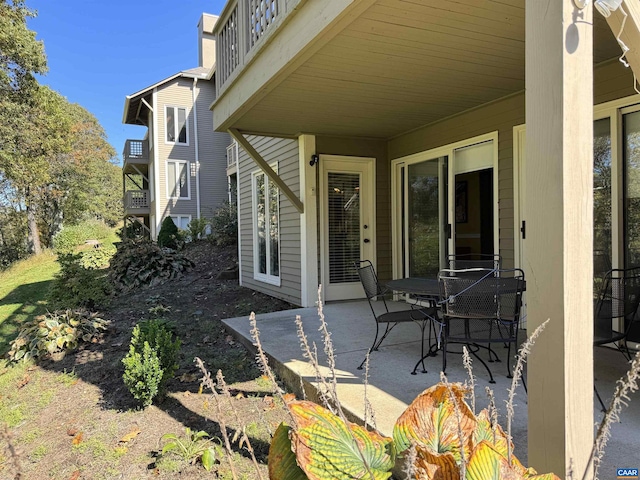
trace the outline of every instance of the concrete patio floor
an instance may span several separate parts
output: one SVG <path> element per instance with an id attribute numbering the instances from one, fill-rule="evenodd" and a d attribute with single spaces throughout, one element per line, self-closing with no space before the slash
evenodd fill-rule
<path id="1" fill-rule="evenodd" d="M 410 374 L 420 355 L 420 328 L 413 324 L 404 324 L 396 327 L 385 340 L 381 348 L 371 354 L 367 395 L 374 410 L 377 429 L 384 435 L 391 436 L 395 421 L 414 398 L 425 389 L 439 381 L 442 359 L 440 354 L 425 361 L 428 373 Z M 344 408 L 354 417 L 362 419 L 364 412 L 364 370 L 356 370 L 375 336 L 375 323 L 366 301 L 325 304 L 324 313 L 331 334 L 336 360 L 339 397 Z M 308 341 L 317 345 L 322 366 L 326 366 L 322 337 L 318 329 L 320 325 L 316 308 L 303 308 L 256 316 L 261 342 L 270 359 L 271 365 L 290 388 L 299 390 L 301 376 L 311 400 L 314 394 L 308 390 L 316 381 L 314 371 L 303 356 L 296 330 L 295 317 L 300 314 Z M 616 478 L 616 468 L 640 468 L 640 394 L 634 393 L 629 406 L 622 410 L 620 423 L 614 424 L 599 475 L 601 479 Z M 490 387 L 494 392 L 502 426 L 506 425 L 505 401 L 511 380 L 506 377 L 506 350 L 496 349 L 503 362 L 490 364 L 496 383 L 490 385 L 488 373 L 474 357 L 474 373 L 476 377 L 476 411 L 486 407 L 488 401 L 484 387 Z M 597 387 L 606 405 L 613 393 L 616 381 L 626 372 L 627 362 L 618 351 L 598 347 L 595 352 L 595 374 Z M 519 386 L 517 390 L 514 422 L 512 431 L 516 456 L 527 466 L 527 398 L 523 387 Z M 242 343 L 253 348 L 248 317 L 223 320 Z M 447 376 L 450 382 L 462 382 L 468 379 L 459 354 L 447 354 Z M 594 424 L 603 418 L 596 400 L 594 406 Z M 405 303 L 391 303 L 397 308 L 407 308 Z"/>

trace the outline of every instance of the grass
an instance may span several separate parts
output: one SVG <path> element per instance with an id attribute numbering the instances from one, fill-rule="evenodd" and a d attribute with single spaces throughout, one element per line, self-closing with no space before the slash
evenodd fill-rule
<path id="1" fill-rule="evenodd" d="M 54 276 L 59 271 L 59 265 L 56 261 L 56 257 L 52 252 L 48 251 L 39 255 L 28 258 L 13 265 L 7 270 L 0 273 L 0 358 L 9 350 L 9 343 L 16 336 L 21 324 L 41 314 L 46 312 L 46 299 L 49 288 Z"/>

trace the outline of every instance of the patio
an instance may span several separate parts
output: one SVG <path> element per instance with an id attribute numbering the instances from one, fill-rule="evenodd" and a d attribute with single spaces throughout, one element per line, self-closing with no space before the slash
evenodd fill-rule
<path id="1" fill-rule="evenodd" d="M 416 396 L 426 388 L 438 382 L 442 360 L 440 355 L 425 360 L 428 373 L 409 374 L 420 355 L 419 327 L 412 325 L 400 325 L 391 332 L 378 351 L 371 355 L 369 374 L 368 397 L 374 409 L 377 428 L 382 434 L 390 436 L 396 419 Z M 339 395 L 343 407 L 355 417 L 362 418 L 364 407 L 364 372 L 356 369 L 370 346 L 375 332 L 375 326 L 366 301 L 325 304 L 324 313 L 330 331 L 336 357 Z M 295 317 L 300 314 L 309 343 L 315 342 L 318 347 L 322 367 L 326 365 L 316 308 L 303 308 L 256 316 L 262 346 L 270 357 L 271 365 L 293 390 L 299 388 L 298 375 L 309 385 L 315 383 L 315 374 L 303 356 L 296 332 Z M 640 395 L 636 393 L 631 396 L 631 403 L 621 412 L 621 422 L 612 426 L 612 439 L 608 443 L 599 478 L 615 478 L 617 468 L 637 468 L 640 464 Z M 506 378 L 506 355 L 498 348 L 502 363 L 490 364 L 497 384 L 489 384 L 487 371 L 476 361 L 473 366 L 476 377 L 476 410 L 484 408 L 488 402 L 484 391 L 486 385 L 493 389 L 500 414 L 500 423 L 505 426 L 505 401 L 511 380 Z M 615 387 L 615 383 L 626 371 L 625 359 L 618 351 L 599 347 L 595 353 L 595 376 L 600 394 L 607 405 Z M 519 386 L 517 391 L 514 423 L 512 433 L 516 447 L 515 454 L 526 466 L 527 462 L 527 412 L 526 397 L 523 387 Z M 242 343 L 253 349 L 248 317 L 223 320 Z M 447 358 L 447 376 L 451 382 L 461 382 L 467 379 L 460 355 L 450 354 Z M 599 422 L 602 415 L 595 400 L 594 407 L 594 423 Z M 306 392 L 311 400 L 313 393 Z M 399 302 L 399 308 L 407 305 Z"/>

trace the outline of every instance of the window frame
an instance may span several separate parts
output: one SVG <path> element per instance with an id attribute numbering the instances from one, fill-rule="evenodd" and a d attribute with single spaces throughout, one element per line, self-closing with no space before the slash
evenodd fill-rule
<path id="1" fill-rule="evenodd" d="M 185 160 L 166 159 L 166 168 L 165 172 L 166 178 L 166 193 L 167 199 L 176 200 L 191 200 L 191 182 L 190 161 Z M 172 163 L 176 164 L 176 173 L 176 183 L 179 177 L 177 167 L 178 164 L 186 164 L 187 180 L 187 197 L 177 196 L 178 197 L 171 196 L 171 187 L 169 183 L 169 171 L 171 162 Z M 179 191 L 179 187 L 177 190 Z"/>
<path id="2" fill-rule="evenodd" d="M 189 141 L 190 133 L 188 117 L 188 111 L 187 107 L 175 105 L 165 105 L 164 110 L 164 125 L 165 129 L 164 136 L 164 143 L 170 145 L 185 146 L 189 146 L 190 142 Z M 177 139 L 179 138 L 178 123 L 177 121 L 178 117 L 178 110 L 183 109 L 185 112 L 185 118 L 186 142 L 179 142 Z M 168 117 L 167 113 L 169 109 L 173 109 L 174 127 L 174 137 L 176 140 L 172 141 L 168 140 Z"/>
<path id="3" fill-rule="evenodd" d="M 265 241 L 266 267 L 266 273 L 259 272 L 259 252 L 258 215 L 258 202 L 257 179 L 260 175 L 264 177 L 265 186 L 265 217 L 268 221 L 265 225 L 265 231 L 269 231 L 271 214 L 266 210 L 269 204 L 268 194 L 272 181 L 264 171 L 260 170 L 256 170 L 251 173 L 252 215 L 253 251 L 253 278 L 258 281 L 276 286 L 281 286 L 281 273 L 282 269 L 281 258 L 281 245 L 280 202 L 280 189 L 275 185 L 277 192 L 277 213 L 278 245 L 277 249 L 278 261 L 278 275 L 274 275 L 270 272 L 271 266 L 271 242 Z M 270 167 L 277 173 L 277 164 L 274 164 Z"/>
<path id="4" fill-rule="evenodd" d="M 192 214 L 171 214 L 167 215 L 167 217 L 171 217 L 174 222 L 174 223 L 179 230 L 186 230 L 186 228 L 184 229 L 180 227 L 180 219 L 184 218 L 188 218 L 187 225 L 189 224 L 192 218 Z M 176 218 L 179 218 L 178 222 L 176 222 Z"/>

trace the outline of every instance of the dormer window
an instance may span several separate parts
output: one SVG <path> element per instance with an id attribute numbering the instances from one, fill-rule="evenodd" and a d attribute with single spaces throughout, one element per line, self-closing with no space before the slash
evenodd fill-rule
<path id="1" fill-rule="evenodd" d="M 172 143 L 184 145 L 188 145 L 188 130 L 186 112 L 186 108 L 168 106 L 165 108 L 166 128 L 166 143 Z"/>

